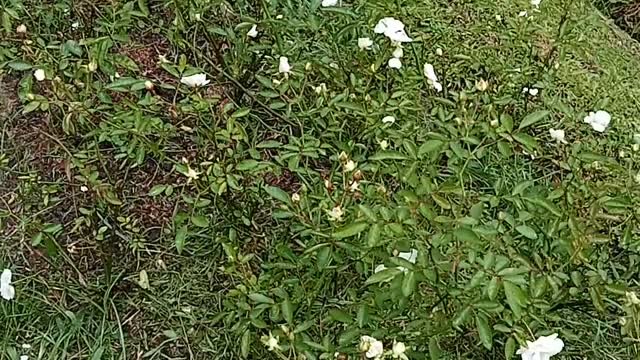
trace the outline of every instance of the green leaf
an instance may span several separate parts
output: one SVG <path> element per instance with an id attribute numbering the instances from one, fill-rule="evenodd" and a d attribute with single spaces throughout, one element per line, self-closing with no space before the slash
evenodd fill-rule
<path id="1" fill-rule="evenodd" d="M 255 302 L 258 303 L 275 304 L 275 301 L 271 298 L 259 293 L 252 293 L 248 295 L 249 298 Z"/>
<path id="2" fill-rule="evenodd" d="M 288 193 L 277 187 L 271 186 L 266 186 L 265 189 L 268 194 L 275 199 L 280 201 L 288 205 L 291 205 L 291 199 Z"/>
<path id="3" fill-rule="evenodd" d="M 380 242 L 381 236 L 381 232 L 382 226 L 378 223 L 376 223 L 370 227 L 367 238 L 367 243 L 369 247 L 373 247 L 377 246 Z"/>
<path id="4" fill-rule="evenodd" d="M 467 242 L 475 242 L 479 240 L 479 238 L 472 230 L 465 227 L 462 227 L 455 230 L 454 229 L 454 234 L 459 240 Z"/>
<path id="5" fill-rule="evenodd" d="M 139 273 L 138 285 L 143 289 L 147 290 L 150 289 L 149 279 L 146 270 L 141 270 Z"/>
<path id="6" fill-rule="evenodd" d="M 451 205 L 449 201 L 444 197 L 434 193 L 432 193 L 431 196 L 434 201 L 441 208 L 446 210 L 451 209 Z"/>
<path id="7" fill-rule="evenodd" d="M 444 144 L 444 142 L 440 140 L 430 140 L 428 141 L 427 141 L 421 145 L 418 151 L 418 157 L 421 158 L 425 155 L 430 153 L 435 152 L 440 150 Z"/>
<path id="8" fill-rule="evenodd" d="M 526 225 L 521 225 L 515 228 L 521 234 L 527 238 L 533 240 L 537 239 L 537 235 L 535 231 L 530 227 Z"/>
<path id="9" fill-rule="evenodd" d="M 530 202 L 543 208 L 557 217 L 561 217 L 562 213 L 558 207 L 550 201 L 546 199 L 538 198 L 526 198 L 526 200 Z"/>
<path id="10" fill-rule="evenodd" d="M 182 226 L 176 231 L 175 240 L 175 244 L 178 254 L 181 254 L 184 249 L 186 240 L 187 232 L 187 226 Z"/>
<path id="11" fill-rule="evenodd" d="M 317 265 L 320 270 L 325 269 L 329 264 L 331 260 L 332 252 L 332 248 L 329 246 L 325 246 L 327 247 L 322 247 L 317 253 Z"/>
<path id="12" fill-rule="evenodd" d="M 166 190 L 167 186 L 165 185 L 155 185 L 155 186 L 151 188 L 148 194 L 150 196 L 156 196 L 160 194 Z"/>
<path id="13" fill-rule="evenodd" d="M 364 222 L 359 222 L 357 223 L 353 223 L 346 226 L 342 228 L 338 231 L 333 234 L 334 239 L 341 239 L 354 236 L 365 230 L 369 225 Z"/>
<path id="14" fill-rule="evenodd" d="M 250 108 L 246 108 L 242 109 L 239 109 L 234 112 L 231 116 L 233 118 L 238 118 L 243 117 L 249 114 L 250 112 Z"/>
<path id="15" fill-rule="evenodd" d="M 442 359 L 441 354 L 442 351 L 438 343 L 436 336 L 432 336 L 429 341 L 429 353 L 431 360 L 440 360 Z"/>
<path id="16" fill-rule="evenodd" d="M 514 356 L 516 348 L 516 342 L 514 338 L 515 337 L 509 337 L 506 342 L 505 345 L 504 351 L 506 360 L 510 360 Z"/>
<path id="17" fill-rule="evenodd" d="M 485 316 L 477 314 L 475 318 L 476 322 L 476 326 L 481 341 L 483 345 L 486 349 L 490 350 L 492 349 L 493 337 L 492 329 L 491 329 Z"/>
<path id="18" fill-rule="evenodd" d="M 379 152 L 375 154 L 368 159 L 371 161 L 396 160 L 406 160 L 410 158 L 406 155 L 402 153 L 395 151 L 389 150 L 385 150 Z"/>
<path id="19" fill-rule="evenodd" d="M 28 70 L 32 68 L 32 65 L 27 62 L 19 60 L 15 60 L 8 63 L 8 66 L 13 69 L 19 71 L 24 71 Z"/>
<path id="20" fill-rule="evenodd" d="M 504 281 L 503 285 L 505 292 L 507 302 L 509 306 L 513 312 L 516 319 L 520 319 L 522 313 L 522 309 L 527 303 L 526 296 L 523 290 L 517 285 L 509 281 Z"/>
<path id="21" fill-rule="evenodd" d="M 353 321 L 352 316 L 345 312 L 341 310 L 337 309 L 331 309 L 328 314 L 331 319 L 347 324 L 349 324 Z"/>
<path id="22" fill-rule="evenodd" d="M 368 285 L 382 282 L 386 282 L 391 280 L 397 275 L 402 272 L 399 268 L 389 268 L 376 273 L 375 273 L 366 280 L 365 285 Z"/>
<path id="23" fill-rule="evenodd" d="M 486 289 L 487 295 L 490 300 L 495 300 L 497 296 L 498 290 L 498 278 L 496 277 L 492 277 L 492 278 L 486 287 Z"/>
<path id="24" fill-rule="evenodd" d="M 533 185 L 535 183 L 534 182 L 530 180 L 526 180 L 521 182 L 514 187 L 512 191 L 512 195 L 515 196 L 520 194 L 529 187 Z"/>
<path id="25" fill-rule="evenodd" d="M 358 309 L 357 318 L 357 322 L 359 327 L 361 328 L 365 326 L 369 321 L 369 312 L 368 305 L 366 304 L 361 304 Z"/>
<path id="26" fill-rule="evenodd" d="M 293 321 L 294 307 L 290 300 L 287 298 L 281 305 L 282 314 L 284 319 L 288 324 L 293 325 Z"/>
<path id="27" fill-rule="evenodd" d="M 524 146 L 531 152 L 535 150 L 535 149 L 539 147 L 537 142 L 534 137 L 524 133 L 517 133 L 512 135 L 513 138 L 518 142 Z"/>
<path id="28" fill-rule="evenodd" d="M 196 216 L 192 216 L 191 218 L 191 222 L 195 225 L 199 227 L 208 227 L 209 225 L 209 221 L 207 217 L 203 215 L 198 215 Z"/>
<path id="29" fill-rule="evenodd" d="M 414 271 L 410 271 L 406 273 L 405 273 L 402 284 L 402 293 L 405 297 L 409 297 L 413 292 L 415 290 L 416 284 L 416 276 Z"/>
<path id="30" fill-rule="evenodd" d="M 364 109 L 358 104 L 350 102 L 339 102 L 335 104 L 336 107 L 351 110 L 355 112 L 364 113 Z"/>
<path id="31" fill-rule="evenodd" d="M 518 130 L 520 130 L 532 125 L 547 117 L 550 113 L 548 110 L 541 110 L 530 114 L 525 117 L 521 122 L 518 128 Z"/>
<path id="32" fill-rule="evenodd" d="M 249 160 L 244 160 L 237 164 L 236 169 L 240 171 L 244 171 L 253 169 L 257 167 L 259 165 L 258 161 L 251 159 L 247 159 Z"/>
<path id="33" fill-rule="evenodd" d="M 248 329 L 242 334 L 241 344 L 240 349 L 241 347 L 241 355 L 243 358 L 247 358 L 250 350 L 250 345 L 251 333 L 249 329 Z"/>

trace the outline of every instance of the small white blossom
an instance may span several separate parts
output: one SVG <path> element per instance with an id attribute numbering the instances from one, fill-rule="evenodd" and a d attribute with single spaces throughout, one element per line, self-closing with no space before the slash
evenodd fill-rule
<path id="1" fill-rule="evenodd" d="M 4 269 L 0 277 L 0 295 L 3 299 L 8 300 L 12 300 L 15 296 L 15 288 L 11 285 L 12 279 L 12 273 L 10 269 Z"/>
<path id="2" fill-rule="evenodd" d="M 640 300 L 637 296 L 635 292 L 626 292 L 625 296 L 626 296 L 628 302 L 634 305 L 640 305 Z"/>
<path id="3" fill-rule="evenodd" d="M 591 125 L 594 130 L 598 132 L 604 132 L 611 120 L 611 116 L 608 112 L 600 110 L 596 112 L 590 112 L 589 115 L 584 118 L 584 122 Z"/>
<path id="4" fill-rule="evenodd" d="M 16 32 L 22 34 L 22 33 L 26 33 L 27 32 L 27 28 L 26 25 L 22 24 L 20 25 L 16 28 Z"/>
<path id="5" fill-rule="evenodd" d="M 270 332 L 268 336 L 262 336 L 261 340 L 266 347 L 270 351 L 280 350 L 281 349 L 278 343 L 279 341 L 278 337 L 274 337 Z"/>
<path id="6" fill-rule="evenodd" d="M 533 342 L 527 341 L 527 346 L 520 348 L 517 352 L 517 354 L 522 356 L 522 360 L 549 360 L 553 356 L 561 352 L 564 346 L 564 342 L 560 339 L 557 338 L 557 334 L 553 334 L 549 336 L 542 336 Z"/>
<path id="7" fill-rule="evenodd" d="M 144 83 L 146 89 L 150 91 L 154 89 L 154 83 L 148 80 Z"/>
<path id="8" fill-rule="evenodd" d="M 27 355 L 21 355 L 20 358 L 20 360 L 28 360 L 29 358 L 29 356 Z"/>
<path id="9" fill-rule="evenodd" d="M 88 187 L 83 185 L 83 186 L 80 187 L 81 192 L 87 192 L 89 190 Z"/>
<path id="10" fill-rule="evenodd" d="M 330 222 L 331 221 L 342 221 L 342 217 L 344 214 L 344 213 L 341 207 L 339 205 L 337 206 L 336 206 L 328 213 Z"/>
<path id="11" fill-rule="evenodd" d="M 437 92 L 441 92 L 442 90 L 442 86 L 440 82 L 438 80 L 437 76 L 433 67 L 431 64 L 425 63 L 424 68 L 424 74 L 427 78 L 428 79 L 428 83 L 432 85 Z"/>
<path id="12" fill-rule="evenodd" d="M 318 94 L 321 94 L 326 92 L 327 90 L 326 84 L 325 83 L 321 83 L 319 86 L 315 87 L 313 87 L 314 91 Z"/>
<path id="13" fill-rule="evenodd" d="M 322 2 L 322 6 L 325 7 L 329 7 L 336 6 L 338 4 L 338 0 L 323 0 Z"/>
<path id="14" fill-rule="evenodd" d="M 71 24 L 71 28 L 74 30 L 76 30 L 80 27 L 80 23 L 76 21 L 77 22 L 75 22 Z"/>
<path id="15" fill-rule="evenodd" d="M 499 125 L 499 121 L 498 119 L 494 119 L 490 121 L 490 125 L 493 127 L 498 127 Z"/>
<path id="16" fill-rule="evenodd" d="M 403 56 L 403 48 L 400 46 L 399 46 L 393 51 L 392 56 L 395 58 L 402 58 Z"/>
<path id="17" fill-rule="evenodd" d="M 190 87 L 197 87 L 204 86 L 210 83 L 210 80 L 208 80 L 206 74 L 202 73 L 198 73 L 200 74 L 196 74 L 189 76 L 183 76 L 181 79 L 181 83 L 186 85 Z"/>
<path id="18" fill-rule="evenodd" d="M 538 8 L 541 2 L 541 0 L 531 0 L 531 5 L 535 7 L 536 8 Z"/>
<path id="19" fill-rule="evenodd" d="M 279 60 L 279 69 L 278 67 L 279 72 L 284 74 L 287 75 L 290 73 L 291 69 L 290 64 L 289 66 L 288 58 L 286 57 L 280 57 Z"/>
<path id="20" fill-rule="evenodd" d="M 389 144 L 387 140 L 383 140 L 379 142 L 379 145 L 382 150 L 386 150 L 389 146 Z"/>
<path id="21" fill-rule="evenodd" d="M 495 17 L 496 21 L 502 21 L 502 16 L 500 14 L 496 14 Z"/>
<path id="22" fill-rule="evenodd" d="M 355 192 L 359 190 L 359 181 L 354 181 L 350 184 L 349 189 L 351 192 Z"/>
<path id="23" fill-rule="evenodd" d="M 197 180 L 199 178 L 200 172 L 197 171 L 193 169 L 188 165 L 187 166 L 187 171 L 185 175 L 188 179 L 188 183 L 189 182 L 193 180 Z"/>
<path id="24" fill-rule="evenodd" d="M 442 56 L 443 54 L 443 50 L 441 48 L 437 48 L 435 52 L 437 54 L 435 55 Z"/>
<path id="25" fill-rule="evenodd" d="M 404 259 L 408 261 L 413 264 L 415 264 L 417 260 L 418 252 L 416 249 L 411 249 L 410 251 L 406 252 L 402 252 L 398 253 L 397 257 L 400 258 Z M 386 269 L 386 268 L 383 264 L 379 264 L 374 270 L 374 273 L 377 273 Z M 408 272 L 408 269 L 405 268 L 401 266 L 397 268 L 399 269 L 403 272 Z"/>
<path id="26" fill-rule="evenodd" d="M 365 356 L 370 359 L 381 359 L 383 355 L 384 351 L 383 344 L 382 342 L 372 337 L 368 336 L 362 336 L 360 343 L 359 348 L 361 352 L 365 352 Z"/>
<path id="27" fill-rule="evenodd" d="M 478 91 L 482 91 L 482 92 L 488 89 L 489 85 L 488 81 L 487 81 L 483 79 L 479 79 L 481 80 L 477 81 L 475 86 Z"/>
<path id="28" fill-rule="evenodd" d="M 535 88 L 530 88 L 529 90 L 529 94 L 532 96 L 536 96 L 538 95 L 539 89 Z"/>
<path id="29" fill-rule="evenodd" d="M 247 36 L 250 37 L 254 38 L 258 35 L 257 26 L 258 25 L 254 24 L 247 33 Z"/>
<path id="30" fill-rule="evenodd" d="M 391 41 L 399 43 L 406 42 L 411 42 L 412 40 L 406 33 L 404 29 L 405 25 L 400 21 L 391 17 L 387 17 L 380 20 L 374 28 L 374 32 L 379 34 L 383 34 L 388 37 Z"/>
<path id="31" fill-rule="evenodd" d="M 197 21 L 201 21 L 202 19 L 201 15 L 200 13 L 196 13 L 194 16 L 195 20 Z"/>
<path id="32" fill-rule="evenodd" d="M 369 50 L 373 46 L 373 42 L 370 38 L 366 37 L 362 38 L 359 38 L 358 41 L 358 46 L 360 50 Z"/>
<path id="33" fill-rule="evenodd" d="M 98 65 L 96 61 L 91 61 L 87 66 L 87 68 L 89 72 L 94 72 L 98 69 Z"/>
<path id="34" fill-rule="evenodd" d="M 276 16 L 276 19 L 281 20 L 279 19 L 283 19 L 283 15 L 281 14 L 280 14 Z"/>
<path id="35" fill-rule="evenodd" d="M 347 172 L 353 171 L 356 168 L 357 164 L 352 160 L 348 160 L 344 165 L 344 171 Z"/>
<path id="36" fill-rule="evenodd" d="M 567 141 L 565 139 L 565 131 L 563 130 L 549 129 L 549 131 L 551 138 L 555 140 L 564 144 L 567 144 Z"/>
<path id="37" fill-rule="evenodd" d="M 407 360 L 408 359 L 405 353 L 406 349 L 406 347 L 403 342 L 396 342 L 395 339 L 393 344 L 392 351 L 392 358 L 397 359 Z"/>
<path id="38" fill-rule="evenodd" d="M 388 65 L 390 68 L 399 69 L 402 67 L 402 64 L 400 59 L 395 57 L 393 57 L 388 61 Z"/>
<path id="39" fill-rule="evenodd" d="M 291 198 L 292 202 L 299 202 L 301 198 L 299 194 L 297 193 L 293 193 L 295 194 L 292 194 Z"/>
<path id="40" fill-rule="evenodd" d="M 526 17 L 528 16 L 528 12 L 526 10 L 522 10 L 524 11 L 519 12 L 518 16 L 521 17 Z"/>
<path id="41" fill-rule="evenodd" d="M 396 120 L 394 116 L 385 116 L 382 120 L 383 123 L 387 124 L 393 124 Z"/>
<path id="42" fill-rule="evenodd" d="M 33 74 L 36 80 L 38 81 L 42 81 L 46 79 L 46 75 L 43 69 L 36 69 Z"/>
<path id="43" fill-rule="evenodd" d="M 21 348 L 26 350 L 31 349 L 31 345 L 26 343 L 23 343 L 21 346 Z"/>

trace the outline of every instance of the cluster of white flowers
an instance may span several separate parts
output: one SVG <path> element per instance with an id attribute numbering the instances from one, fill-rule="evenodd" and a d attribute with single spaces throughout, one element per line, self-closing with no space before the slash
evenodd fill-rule
<path id="1" fill-rule="evenodd" d="M 199 87 L 204 86 L 210 83 L 210 80 L 208 80 L 206 74 L 202 73 L 192 75 L 188 76 L 183 76 L 181 79 L 181 83 L 186 85 L 190 87 Z"/>
<path id="2" fill-rule="evenodd" d="M 608 112 L 600 110 L 601 111 L 591 112 L 584 118 L 584 122 L 592 126 L 593 130 L 600 132 L 604 132 L 608 126 L 611 120 L 611 116 Z"/>
<path id="3" fill-rule="evenodd" d="M 403 342 L 398 342 L 394 340 L 391 351 L 384 352 L 384 344 L 380 341 L 370 336 L 362 336 L 360 340 L 359 349 L 364 354 L 367 359 L 380 360 L 384 358 L 385 356 L 389 356 L 394 359 L 409 360 L 405 353 L 406 347 Z"/>

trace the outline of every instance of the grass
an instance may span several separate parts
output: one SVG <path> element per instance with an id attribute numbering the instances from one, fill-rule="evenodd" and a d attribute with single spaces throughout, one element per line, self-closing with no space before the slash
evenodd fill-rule
<path id="1" fill-rule="evenodd" d="M 324 9 L 319 2 L 81 1 L 30 2 L 0 0 L 3 30 L 0 37 L 0 193 L 1 267 L 13 269 L 16 299 L 0 302 L 0 359 L 140 359 L 333 358 L 336 352 L 357 360 L 359 336 L 372 335 L 390 346 L 394 339 L 407 343 L 410 359 L 504 359 L 525 341 L 557 331 L 566 345 L 559 359 L 637 359 L 640 316 L 624 292 L 638 290 L 638 153 L 633 147 L 640 117 L 640 46 L 583 0 L 543 1 L 537 13 L 527 1 L 359 1 Z M 384 37 L 372 32 L 377 21 L 387 15 L 403 20 L 414 43 L 405 45 L 401 71 L 385 66 L 393 49 Z M 599 134 L 582 121 L 589 111 L 606 109 L 614 118 L 606 132 Z M 181 75 L 204 71 L 212 83 L 196 90 L 178 84 Z M 423 77 L 423 63 L 432 63 L 445 89 L 437 94 Z M 268 352 L 260 338 L 270 333 L 279 336 L 282 352 Z M 569 145 L 558 145 L 549 138 L 549 128 L 564 129 Z M 279 56 L 287 56 L 294 72 L 287 78 L 277 73 Z M 416 265 L 397 259 L 394 253 L 418 249 Z M 358 51 L 356 40 L 365 36 L 375 40 L 373 51 Z M 330 222 L 327 215 L 337 204 L 345 211 L 342 222 Z M 341 151 L 357 163 L 358 172 L 344 171 Z M 31 76 L 36 68 L 45 69 L 47 80 L 39 82 Z M 260 33 L 254 40 L 244 35 L 255 22 Z M 521 94 L 524 87 L 541 89 L 536 97 Z M 490 82 L 486 91 L 475 89 L 480 78 Z M 200 172 L 198 179 L 187 179 L 188 167 Z M 389 270 L 374 275 L 373 269 L 383 262 Z M 19 23 L 28 26 L 25 35 L 14 32 Z M 388 114 L 396 118 L 394 125 L 380 122 Z M 154 82 L 153 90 L 145 90 L 145 79 Z M 347 189 L 360 178 L 358 192 Z M 328 91 L 314 91 L 323 82 Z M 526 8 L 530 17 L 517 16 Z"/>

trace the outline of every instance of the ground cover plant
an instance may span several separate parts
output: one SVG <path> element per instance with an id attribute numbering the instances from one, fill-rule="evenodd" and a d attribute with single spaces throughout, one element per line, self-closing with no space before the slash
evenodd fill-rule
<path id="1" fill-rule="evenodd" d="M 0 0 L 2 20 L 0 43 L 0 253 L 0 349 L 1 359 L 399 359 L 636 359 L 640 334 L 638 199 L 640 194 L 640 46 L 585 1 L 438 0 L 358 1 L 220 1 L 216 0 L 52 1 Z"/>

